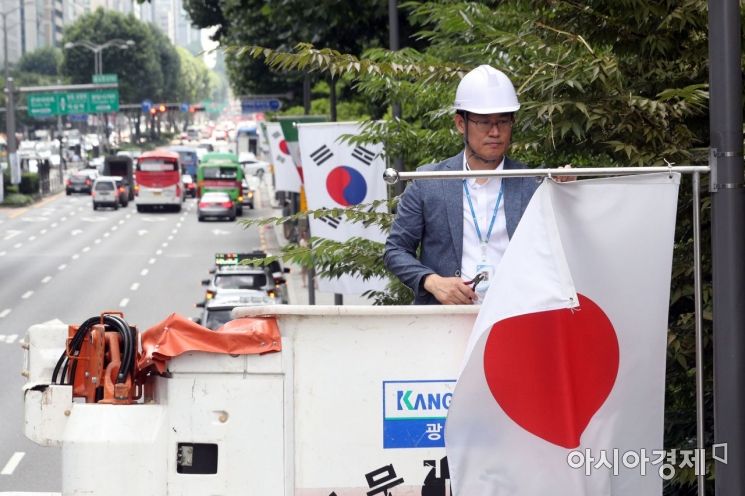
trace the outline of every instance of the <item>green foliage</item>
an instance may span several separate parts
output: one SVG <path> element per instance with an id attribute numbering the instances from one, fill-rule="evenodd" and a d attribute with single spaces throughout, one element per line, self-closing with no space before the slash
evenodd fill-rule
<path id="1" fill-rule="evenodd" d="M 187 49 L 180 47 L 175 48 L 180 61 L 180 73 L 179 78 L 181 82 L 181 93 L 175 97 L 177 101 L 197 102 L 207 98 L 210 96 L 211 87 L 210 72 L 201 58 L 194 57 Z"/>
<path id="2" fill-rule="evenodd" d="M 124 103 L 141 101 L 148 98 L 157 101 L 165 98 L 178 82 L 178 58 L 171 44 L 153 28 L 137 19 L 132 15 L 125 15 L 100 8 L 79 18 L 65 29 L 62 44 L 86 40 L 96 44 L 102 44 L 113 39 L 134 40 L 134 47 L 125 50 L 114 47 L 107 48 L 102 51 L 103 67 L 104 72 L 114 72 L 118 74 L 119 82 L 120 102 Z M 94 55 L 91 50 L 80 47 L 65 49 L 61 73 L 69 78 L 72 84 L 85 84 L 91 82 L 94 71 Z M 166 48 L 161 47 L 161 43 L 167 43 Z"/>
<path id="3" fill-rule="evenodd" d="M 62 52 L 57 47 L 44 47 L 24 54 L 18 62 L 16 69 L 17 71 L 44 75 L 49 76 L 57 76 L 59 73 L 59 68 L 63 59 Z"/>
<path id="4" fill-rule="evenodd" d="M 21 173 L 21 180 L 19 184 L 19 193 L 26 195 L 36 195 L 39 191 L 39 175 L 36 173 L 27 173 Z"/>
<path id="5" fill-rule="evenodd" d="M 4 200 L 0 205 L 8 207 L 23 207 L 31 204 L 35 201 L 32 196 L 18 193 L 10 193 L 5 195 Z"/>

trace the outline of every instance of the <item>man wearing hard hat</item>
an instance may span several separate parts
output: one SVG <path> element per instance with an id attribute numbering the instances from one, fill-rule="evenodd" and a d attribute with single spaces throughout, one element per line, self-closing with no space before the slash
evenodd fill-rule
<path id="1" fill-rule="evenodd" d="M 416 180 L 408 186 L 399 203 L 397 215 L 386 243 L 384 260 L 387 268 L 415 292 L 415 304 L 471 304 L 482 298 L 493 274 L 522 215 L 539 183 L 535 178 L 491 178 L 452 180 Z M 458 85 L 454 104 L 456 129 L 463 135 L 464 151 L 439 163 L 420 167 L 418 171 L 439 171 L 521 169 L 527 167 L 505 156 L 510 144 L 515 113 L 520 107 L 513 84 L 503 72 L 483 64 L 466 74 Z"/>

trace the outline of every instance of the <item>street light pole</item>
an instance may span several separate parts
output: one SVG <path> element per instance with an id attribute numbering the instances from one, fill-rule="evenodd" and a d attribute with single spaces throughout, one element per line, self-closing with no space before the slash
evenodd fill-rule
<path id="1" fill-rule="evenodd" d="M 11 184 L 20 184 L 20 171 L 18 168 L 18 163 L 16 151 L 15 128 L 14 88 L 12 78 L 10 77 L 8 59 L 8 39 L 7 16 L 19 9 L 21 7 L 16 7 L 0 13 L 2 17 L 3 27 L 4 51 L 4 71 L 5 79 L 6 113 L 7 157 L 9 170 L 11 171 Z"/>

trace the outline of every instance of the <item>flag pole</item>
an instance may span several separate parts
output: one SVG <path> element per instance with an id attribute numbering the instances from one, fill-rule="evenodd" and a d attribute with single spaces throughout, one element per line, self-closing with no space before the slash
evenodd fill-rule
<path id="1" fill-rule="evenodd" d="M 483 170 L 455 171 L 400 172 L 392 168 L 385 169 L 383 178 L 387 184 L 395 184 L 399 181 L 404 181 L 426 179 L 456 179 L 486 177 L 543 177 L 574 176 L 578 177 L 593 176 L 618 176 L 657 173 L 706 173 L 710 171 L 710 166 L 666 166 L 664 167 L 601 167 L 564 169 L 566 168 L 538 169 Z"/>
<path id="2" fill-rule="evenodd" d="M 694 172 L 692 177 L 693 181 L 693 246 L 694 268 L 694 298 L 695 320 L 696 380 L 696 414 L 697 446 L 699 454 L 703 454 L 705 449 L 704 428 L 704 381 L 703 348 L 702 315 L 702 270 L 701 266 L 700 201 L 700 172 Z M 698 496 L 705 496 L 705 470 L 697 475 L 697 482 Z"/>

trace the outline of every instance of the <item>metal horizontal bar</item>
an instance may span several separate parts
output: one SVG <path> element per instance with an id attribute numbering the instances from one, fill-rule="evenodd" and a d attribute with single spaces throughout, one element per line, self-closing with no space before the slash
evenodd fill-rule
<path id="1" fill-rule="evenodd" d="M 406 181 L 424 179 L 454 179 L 488 177 L 542 177 L 565 176 L 614 176 L 673 172 L 684 173 L 707 173 L 711 170 L 708 166 L 634 167 L 603 167 L 581 168 L 523 169 L 497 170 L 476 170 L 403 172 L 399 172 L 391 168 L 385 170 L 384 175 L 385 181 L 389 184 L 394 184 L 401 180 Z"/>
<path id="2" fill-rule="evenodd" d="M 50 92 L 86 90 L 107 89 L 116 89 L 119 87 L 118 83 L 104 83 L 102 84 L 90 84 L 68 85 L 33 86 L 21 87 L 16 88 L 16 91 L 23 93 L 29 93 Z"/>

